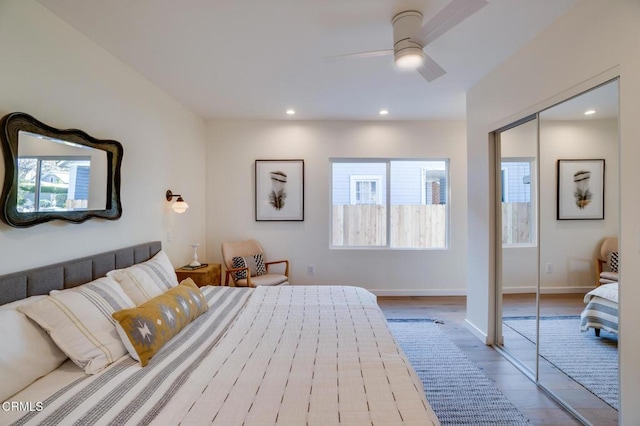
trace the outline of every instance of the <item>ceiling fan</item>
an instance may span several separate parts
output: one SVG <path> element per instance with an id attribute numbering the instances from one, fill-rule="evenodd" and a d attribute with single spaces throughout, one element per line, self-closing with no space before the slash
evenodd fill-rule
<path id="1" fill-rule="evenodd" d="M 421 12 L 413 10 L 404 11 L 395 15 L 392 20 L 394 43 L 393 49 L 389 49 L 355 53 L 334 56 L 329 59 L 349 57 L 369 57 L 385 55 L 393 53 L 396 66 L 400 68 L 416 69 L 429 83 L 447 72 L 443 68 L 424 52 L 424 47 L 488 4 L 488 0 L 452 0 L 430 20 L 422 26 L 423 16 Z"/>

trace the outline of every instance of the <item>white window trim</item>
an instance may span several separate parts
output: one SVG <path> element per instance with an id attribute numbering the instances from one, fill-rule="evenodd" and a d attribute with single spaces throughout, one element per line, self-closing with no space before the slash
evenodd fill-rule
<path id="1" fill-rule="evenodd" d="M 377 175 L 350 175 L 350 192 L 349 194 L 350 204 L 354 205 L 357 204 L 356 193 L 356 182 L 376 182 L 377 190 L 377 199 L 375 204 L 379 205 L 383 204 L 382 202 L 381 183 L 381 176 Z"/>
<path id="2" fill-rule="evenodd" d="M 396 251 L 401 250 L 416 251 L 443 251 L 450 250 L 451 227 L 451 184 L 450 167 L 451 159 L 443 157 L 434 157 L 432 158 L 329 158 L 329 165 L 332 169 L 334 163 L 372 163 L 377 162 L 386 163 L 386 201 L 385 202 L 389 210 L 391 200 L 390 195 L 391 188 L 390 175 L 390 168 L 391 162 L 398 161 L 426 161 L 431 162 L 444 161 L 446 164 L 446 178 L 447 186 L 446 195 L 447 199 L 446 206 L 446 218 L 445 241 L 444 247 L 426 247 L 420 248 L 392 247 L 389 245 L 390 221 L 390 216 L 387 214 L 387 244 L 383 246 L 334 246 L 330 235 L 329 241 L 329 249 L 334 250 L 392 250 Z M 330 200 L 333 200 L 333 185 L 330 185 Z M 333 232 L 333 220 L 329 227 L 331 236 Z M 355 192 L 350 187 L 350 204 L 351 202 L 351 193 Z M 332 203 L 329 203 L 329 209 L 332 209 Z M 425 180 L 424 173 L 420 179 Z M 329 175 L 333 176 L 332 170 Z M 330 213 L 329 217 L 333 217 Z"/>

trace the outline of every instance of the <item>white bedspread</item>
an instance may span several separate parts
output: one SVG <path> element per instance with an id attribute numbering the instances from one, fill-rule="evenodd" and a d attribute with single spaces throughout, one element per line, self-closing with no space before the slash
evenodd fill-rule
<path id="1" fill-rule="evenodd" d="M 615 282 L 615 283 L 604 284 L 599 286 L 592 290 L 587 293 L 584 298 L 584 303 L 588 303 L 592 298 L 596 296 L 609 300 L 613 302 L 618 303 L 618 287 L 619 283 Z"/>
<path id="2" fill-rule="evenodd" d="M 425 398 L 421 383 L 408 361 L 396 345 L 373 295 L 365 290 L 353 287 L 331 286 L 284 286 L 280 287 L 259 287 L 252 291 L 224 288 L 206 294 L 212 308 L 184 330 L 143 369 L 126 356 L 100 374 L 82 378 L 44 400 L 45 410 L 27 414 L 15 424 L 159 424 L 175 425 L 216 424 L 225 425 L 280 424 L 285 425 L 376 424 L 439 425 L 438 420 Z M 219 322 L 222 317 L 230 318 L 236 309 L 240 312 L 229 327 Z M 220 339 L 216 332 L 225 332 Z"/>

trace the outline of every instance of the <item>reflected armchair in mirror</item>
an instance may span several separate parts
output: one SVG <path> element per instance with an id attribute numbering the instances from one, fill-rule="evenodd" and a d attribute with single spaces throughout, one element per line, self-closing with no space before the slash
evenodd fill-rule
<path id="1" fill-rule="evenodd" d="M 27 227 L 57 219 L 79 224 L 91 218 L 117 220 L 122 214 L 120 195 L 120 172 L 123 155 L 123 147 L 119 142 L 111 140 L 99 140 L 80 130 L 74 129 L 60 130 L 47 125 L 24 113 L 16 112 L 5 115 L 0 122 L 0 136 L 4 158 L 5 176 L 1 199 L 2 211 L 0 217 L 8 225 L 16 227 Z"/>

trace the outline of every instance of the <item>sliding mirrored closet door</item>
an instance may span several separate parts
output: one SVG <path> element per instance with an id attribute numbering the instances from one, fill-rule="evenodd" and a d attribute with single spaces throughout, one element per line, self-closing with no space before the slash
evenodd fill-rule
<path id="1" fill-rule="evenodd" d="M 598 285 L 596 261 L 604 238 L 619 237 L 619 190 L 618 171 L 619 149 L 618 120 L 618 81 L 614 80 L 551 107 L 496 133 L 499 170 L 496 174 L 496 192 L 500 197 L 500 208 L 496 207 L 498 219 L 497 234 L 502 242 L 498 255 L 498 317 L 497 336 L 502 336 L 502 349 L 543 388 L 575 414 L 585 424 L 602 425 L 617 424 L 618 392 L 618 334 L 601 330 L 598 337 L 593 330 L 581 331 L 581 314 L 585 308 L 585 294 Z M 517 199 L 530 211 L 528 226 L 519 224 L 520 220 L 514 220 L 511 191 L 520 183 L 503 178 L 511 163 L 530 166 L 530 201 Z M 508 237 L 517 229 L 528 229 L 532 236 L 528 242 L 516 244 Z"/>
<path id="2" fill-rule="evenodd" d="M 500 301 L 502 305 L 502 321 L 497 322 L 502 328 L 502 345 L 527 369 L 534 375 L 536 368 L 536 330 L 538 266 L 537 231 L 537 181 L 538 119 L 534 116 L 525 119 L 515 125 L 504 130 L 498 134 L 500 153 L 499 169 L 496 177 L 499 189 L 501 221 L 501 257 L 500 255 L 502 292 Z M 514 328 L 515 320 L 520 324 L 527 324 L 530 329 L 528 333 L 519 333 Z"/>

